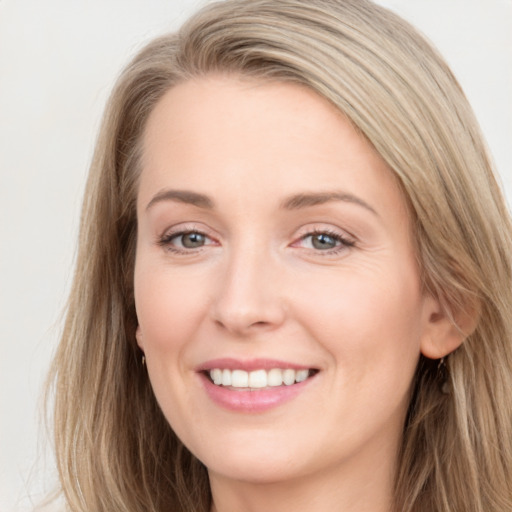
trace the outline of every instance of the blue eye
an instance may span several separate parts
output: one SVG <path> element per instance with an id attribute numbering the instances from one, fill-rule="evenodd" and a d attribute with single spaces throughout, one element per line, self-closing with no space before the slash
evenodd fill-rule
<path id="1" fill-rule="evenodd" d="M 311 239 L 311 244 L 315 249 L 322 250 L 326 250 L 333 249 L 339 245 L 340 241 L 339 239 L 333 236 L 326 233 L 317 233 L 319 234 L 309 235 Z"/>
<path id="2" fill-rule="evenodd" d="M 355 242 L 342 236 L 341 234 L 327 231 L 315 231 L 303 236 L 301 239 L 301 245 L 309 249 L 332 254 L 344 249 L 354 246 Z"/>
<path id="3" fill-rule="evenodd" d="M 201 233 L 195 232 L 191 232 L 189 233 L 183 233 L 172 238 L 175 239 L 179 239 L 181 243 L 181 246 L 188 249 L 192 249 L 200 247 L 206 244 L 206 236 Z"/>
<path id="4" fill-rule="evenodd" d="M 205 234 L 197 231 L 183 231 L 181 232 L 177 232 L 164 235 L 159 239 L 158 244 L 172 251 L 179 252 L 185 252 L 189 250 L 199 249 L 206 245 L 212 244 L 212 240 Z"/>

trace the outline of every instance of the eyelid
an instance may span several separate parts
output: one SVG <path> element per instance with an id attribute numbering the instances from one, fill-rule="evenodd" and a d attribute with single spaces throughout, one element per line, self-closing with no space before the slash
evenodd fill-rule
<path id="1" fill-rule="evenodd" d="M 200 251 L 203 247 L 215 244 L 219 243 L 218 242 L 209 229 L 204 226 L 200 226 L 196 223 L 181 223 L 166 229 L 158 236 L 157 235 L 156 244 L 172 252 L 183 254 L 191 254 Z M 197 248 L 182 248 L 178 246 L 173 246 L 171 242 L 173 239 L 191 233 L 198 233 L 206 238 L 211 242 Z"/>
<path id="2" fill-rule="evenodd" d="M 300 244 L 306 239 L 313 236 L 323 234 L 333 238 L 339 242 L 334 248 L 322 250 L 311 248 L 305 248 L 308 250 L 316 254 L 323 255 L 333 255 L 339 252 L 347 250 L 355 246 L 357 241 L 354 236 L 341 229 L 330 226 L 316 224 L 312 226 L 305 226 L 301 228 L 291 245 L 293 247 L 300 247 Z"/>
<path id="3" fill-rule="evenodd" d="M 329 234 L 333 236 L 349 240 L 355 243 L 358 240 L 355 236 L 346 230 L 334 225 L 328 223 L 315 222 L 301 226 L 298 230 L 296 230 L 295 238 L 300 238 L 304 237 L 308 235 L 321 234 Z"/>

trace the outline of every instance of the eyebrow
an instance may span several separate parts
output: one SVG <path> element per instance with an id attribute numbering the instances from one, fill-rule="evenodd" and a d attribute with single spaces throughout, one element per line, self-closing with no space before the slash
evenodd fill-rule
<path id="1" fill-rule="evenodd" d="M 358 205 L 378 216 L 376 210 L 363 200 L 360 198 L 352 194 L 338 191 L 325 191 L 327 192 L 309 193 L 302 193 L 294 195 L 284 200 L 282 204 L 282 208 L 289 210 L 301 209 L 324 204 L 334 201 L 339 201 L 346 202 Z"/>
<path id="2" fill-rule="evenodd" d="M 288 210 L 297 210 L 324 204 L 335 201 L 339 201 L 346 202 L 358 205 L 378 216 L 376 210 L 363 200 L 353 194 L 337 191 L 327 191 L 325 192 L 301 193 L 293 195 L 285 199 L 281 204 L 281 208 Z M 214 209 L 215 205 L 214 201 L 206 195 L 188 190 L 165 189 L 159 192 L 151 199 L 146 208 L 146 210 L 152 207 L 154 204 L 165 201 L 176 201 L 207 209 Z"/>
<path id="3" fill-rule="evenodd" d="M 207 209 L 214 209 L 214 201 L 206 195 L 191 191 L 185 190 L 166 189 L 159 192 L 152 198 L 146 207 L 147 210 L 157 203 L 165 201 L 176 201 Z"/>

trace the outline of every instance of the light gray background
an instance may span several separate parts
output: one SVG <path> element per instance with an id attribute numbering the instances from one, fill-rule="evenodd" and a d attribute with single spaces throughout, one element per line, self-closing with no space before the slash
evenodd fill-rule
<path id="1" fill-rule="evenodd" d="M 41 387 L 60 329 L 60 316 L 70 283 L 82 190 L 101 114 L 107 95 L 120 68 L 149 38 L 178 26 L 203 1 L 195 0 L 0 0 L 0 373 L 0 512 L 25 511 L 55 482 L 55 473 L 39 412 Z M 508 197 L 512 197 L 512 0 L 380 0 L 416 25 L 437 45 L 453 68 L 474 107 L 495 159 Z"/>

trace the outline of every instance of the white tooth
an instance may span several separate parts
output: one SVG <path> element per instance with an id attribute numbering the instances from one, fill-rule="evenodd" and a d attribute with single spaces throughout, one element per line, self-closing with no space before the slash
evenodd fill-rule
<path id="1" fill-rule="evenodd" d="M 249 388 L 263 388 L 267 386 L 267 372 L 264 370 L 258 370 L 249 372 Z"/>
<path id="2" fill-rule="evenodd" d="M 309 375 L 309 370 L 305 369 L 306 370 L 298 370 L 296 373 L 295 381 L 298 383 L 303 381 L 307 379 Z"/>
<path id="3" fill-rule="evenodd" d="M 210 376 L 214 383 L 214 384 L 219 385 L 223 384 L 222 383 L 222 370 L 215 368 L 210 371 Z"/>
<path id="4" fill-rule="evenodd" d="M 223 369 L 225 370 L 222 370 L 222 378 L 221 378 L 223 387 L 224 386 L 231 386 L 232 382 L 231 370 L 227 369 Z"/>
<path id="5" fill-rule="evenodd" d="M 283 372 L 283 381 L 285 385 L 291 385 L 295 383 L 296 374 L 295 370 L 291 369 L 285 369 Z"/>
<path id="6" fill-rule="evenodd" d="M 281 386 L 283 382 L 283 373 L 281 369 L 280 369 L 275 368 L 268 371 L 267 380 L 267 385 L 270 386 Z"/>
<path id="7" fill-rule="evenodd" d="M 249 376 L 248 372 L 241 370 L 233 370 L 231 373 L 231 385 L 234 387 L 244 388 L 248 387 L 249 381 Z"/>

